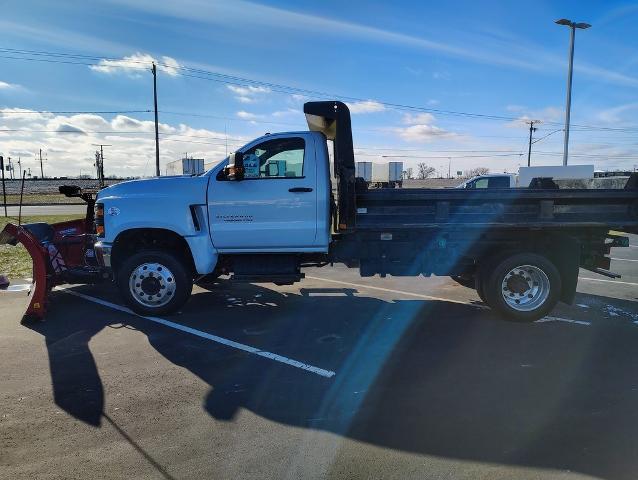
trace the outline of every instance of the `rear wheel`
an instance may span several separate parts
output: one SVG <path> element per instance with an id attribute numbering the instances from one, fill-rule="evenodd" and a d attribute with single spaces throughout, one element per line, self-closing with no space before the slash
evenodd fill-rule
<path id="1" fill-rule="evenodd" d="M 493 264 L 495 268 L 485 272 L 483 290 L 488 305 L 509 319 L 517 321 L 530 322 L 542 318 L 554 308 L 560 296 L 561 286 L 560 274 L 554 264 L 541 255 L 530 253 L 519 253 L 503 258 Z"/>
<path id="2" fill-rule="evenodd" d="M 117 272 L 117 284 L 120 292 L 128 305 L 136 312 L 142 314 L 162 314 L 171 313 L 179 309 L 188 299 L 192 290 L 192 278 L 181 258 L 170 253 L 162 251 L 142 251 L 131 256 L 124 261 Z"/>

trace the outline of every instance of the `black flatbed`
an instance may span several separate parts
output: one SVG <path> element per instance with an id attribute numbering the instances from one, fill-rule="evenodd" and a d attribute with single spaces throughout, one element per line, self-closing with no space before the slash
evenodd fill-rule
<path id="1" fill-rule="evenodd" d="M 503 189 L 468 190 L 462 189 L 373 189 L 356 192 L 356 230 L 421 228 L 513 228 L 537 229 L 544 228 L 601 228 L 638 231 L 638 189 L 542 189 L 509 188 Z"/>

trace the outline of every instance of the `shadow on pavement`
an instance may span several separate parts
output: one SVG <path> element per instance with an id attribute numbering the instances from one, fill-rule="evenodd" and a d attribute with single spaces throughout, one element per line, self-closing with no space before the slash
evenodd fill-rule
<path id="1" fill-rule="evenodd" d="M 520 324 L 504 322 L 471 306 L 438 301 L 385 301 L 361 295 L 352 289 L 304 289 L 302 295 L 279 292 L 251 285 L 230 288 L 221 282 L 208 292 L 195 295 L 182 314 L 171 320 L 337 372 L 335 377 L 329 379 L 251 355 L 224 356 L 207 340 L 196 338 L 129 315 L 116 315 L 117 320 L 146 334 L 153 347 L 169 361 L 186 368 L 212 386 L 203 406 L 215 419 L 232 420 L 242 407 L 274 421 L 307 429 L 310 440 L 314 431 L 322 430 L 383 447 L 417 453 L 491 463 L 576 471 L 608 479 L 634 478 L 638 467 L 634 441 L 638 425 L 638 384 L 634 375 L 638 368 L 637 331 L 610 325 Z M 30 326 L 46 338 L 56 404 L 74 417 L 94 426 L 100 426 L 104 404 L 103 386 L 87 342 L 102 329 L 111 325 L 113 316 L 90 315 L 68 319 L 56 314 L 49 321 Z M 195 352 L 182 343 L 203 342 Z"/>

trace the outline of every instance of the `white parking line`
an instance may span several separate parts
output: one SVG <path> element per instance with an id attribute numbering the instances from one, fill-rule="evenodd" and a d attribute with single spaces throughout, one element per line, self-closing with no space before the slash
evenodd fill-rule
<path id="1" fill-rule="evenodd" d="M 622 261 L 634 262 L 638 262 L 638 259 L 630 259 L 622 258 L 610 257 L 611 260 Z"/>
<path id="2" fill-rule="evenodd" d="M 389 289 L 360 284 L 310 276 L 306 276 L 305 278 L 316 280 L 342 284 L 355 287 L 382 291 L 421 298 L 428 300 L 435 300 L 466 305 L 470 305 L 478 309 L 489 309 L 489 307 L 482 305 L 478 305 L 468 301 L 463 301 L 446 298 L 413 293 L 405 291 Z M 583 325 L 591 325 L 591 322 L 570 319 L 552 316 L 546 316 L 541 319 L 536 321 L 536 323 L 540 323 L 554 321 L 558 321 L 568 323 L 573 323 Z"/>
<path id="3" fill-rule="evenodd" d="M 480 309 L 485 309 L 489 307 L 481 305 L 476 305 L 469 301 L 465 301 L 457 300 L 441 297 L 427 295 L 404 291 L 384 288 L 367 285 L 348 282 L 312 276 L 307 276 L 304 278 L 322 281 L 345 285 L 355 287 L 380 291 L 410 296 L 427 300 L 444 301 L 446 302 L 473 306 Z"/>
<path id="4" fill-rule="evenodd" d="M 334 377 L 335 372 L 310 365 L 296 360 L 240 343 L 199 330 L 176 323 L 162 318 L 140 315 L 125 307 L 94 297 L 63 288 L 58 290 L 66 293 L 115 310 L 129 314 L 184 332 L 233 348 L 278 362 L 328 378 Z"/>
<path id="5" fill-rule="evenodd" d="M 586 277 L 578 277 L 579 281 L 581 280 L 598 282 L 609 283 L 621 284 L 634 286 L 638 286 L 638 283 L 627 282 L 615 280 L 598 279 Z"/>
<path id="6" fill-rule="evenodd" d="M 587 325 L 587 326 L 591 325 L 591 322 L 578 320 L 569 319 L 551 316 L 547 316 L 545 317 L 535 321 L 535 323 L 542 323 L 556 321 L 562 322 L 571 323 L 582 325 Z"/>

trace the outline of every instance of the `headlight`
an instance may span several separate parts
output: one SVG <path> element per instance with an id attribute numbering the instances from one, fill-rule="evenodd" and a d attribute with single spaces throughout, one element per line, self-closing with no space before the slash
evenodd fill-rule
<path id="1" fill-rule="evenodd" d="M 104 220 L 104 205 L 100 203 L 95 203 L 95 230 L 98 237 L 105 237 Z"/>

